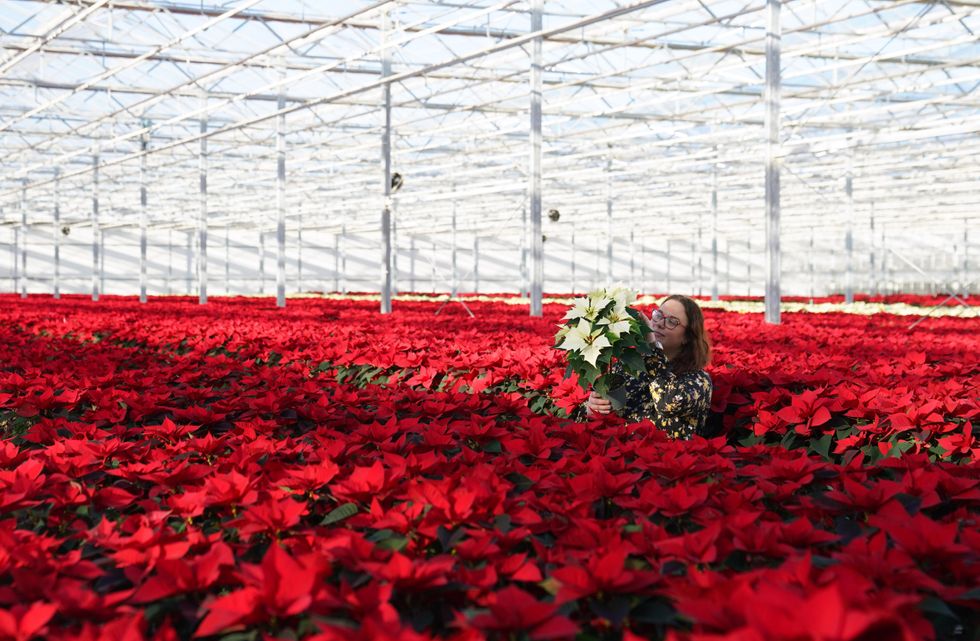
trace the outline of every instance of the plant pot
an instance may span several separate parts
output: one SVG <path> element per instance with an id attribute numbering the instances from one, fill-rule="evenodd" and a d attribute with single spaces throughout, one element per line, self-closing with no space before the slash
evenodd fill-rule
<path id="1" fill-rule="evenodd" d="M 627 397 L 627 391 L 625 386 L 621 386 L 610 390 L 605 394 L 605 398 L 610 401 L 613 411 L 618 412 L 622 410 L 625 405 Z"/>

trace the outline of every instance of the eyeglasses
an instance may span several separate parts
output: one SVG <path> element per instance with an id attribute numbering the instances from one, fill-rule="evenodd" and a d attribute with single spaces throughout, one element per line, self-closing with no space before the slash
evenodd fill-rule
<path id="1" fill-rule="evenodd" d="M 667 316 L 659 309 L 657 309 L 652 312 L 651 317 L 652 322 L 657 323 L 663 322 L 667 328 L 672 330 L 679 326 L 687 327 L 681 323 L 679 319 L 673 316 Z"/>

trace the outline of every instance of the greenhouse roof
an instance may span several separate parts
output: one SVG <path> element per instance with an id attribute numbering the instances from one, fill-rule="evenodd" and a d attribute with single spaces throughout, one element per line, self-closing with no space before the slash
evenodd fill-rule
<path id="1" fill-rule="evenodd" d="M 600 232 L 612 221 L 643 233 L 682 237 L 717 204 L 719 229 L 761 231 L 765 225 L 766 1 L 544 1 L 541 30 L 532 29 L 531 2 L 510 0 L 470 2 L 247 0 L 215 4 L 111 0 L 44 2 L 0 0 L 0 146 L 3 150 L 0 202 L 4 224 L 48 224 L 57 203 L 63 224 L 91 225 L 94 198 L 100 226 L 138 226 L 144 214 L 150 227 L 194 229 L 203 207 L 210 227 L 274 228 L 279 158 L 284 160 L 283 206 L 289 228 L 377 231 L 384 198 L 382 156 L 385 87 L 390 87 L 391 169 L 405 179 L 392 201 L 398 233 L 445 231 L 455 214 L 460 228 L 497 235 L 521 229 L 528 205 L 532 44 L 541 40 L 542 126 L 542 208 L 560 211 L 560 222 L 545 222 L 545 233 Z M 782 233 L 789 239 L 817 229 L 839 229 L 871 214 L 882 224 L 913 228 L 926 216 L 936 225 L 978 217 L 977 160 L 980 155 L 980 1 L 795 0 L 781 4 L 779 159 L 782 171 Z"/>

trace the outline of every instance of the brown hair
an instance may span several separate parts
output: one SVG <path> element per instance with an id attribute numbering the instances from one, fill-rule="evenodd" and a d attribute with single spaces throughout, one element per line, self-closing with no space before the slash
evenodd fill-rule
<path id="1" fill-rule="evenodd" d="M 707 333 L 704 326 L 704 316 L 698 304 L 691 298 L 681 295 L 671 295 L 664 299 L 660 305 L 670 300 L 676 300 L 683 305 L 688 320 L 685 330 L 685 341 L 679 354 L 670 364 L 675 373 L 685 373 L 694 372 L 704 369 L 711 361 L 711 348 Z"/>

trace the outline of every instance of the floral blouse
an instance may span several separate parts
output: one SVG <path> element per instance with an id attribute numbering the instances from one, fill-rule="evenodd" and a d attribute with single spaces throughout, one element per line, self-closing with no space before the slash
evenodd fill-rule
<path id="1" fill-rule="evenodd" d="M 654 353 L 645 359 L 646 371 L 635 377 L 626 375 L 626 399 L 624 407 L 618 414 L 631 423 L 648 419 L 673 438 L 687 439 L 703 431 L 710 407 L 712 391 L 712 382 L 709 374 L 704 370 L 675 375 L 661 349 L 654 349 Z M 577 415 L 585 417 L 584 405 L 582 411 Z M 614 366 L 613 372 L 619 368 Z"/>
<path id="2" fill-rule="evenodd" d="M 636 422 L 647 418 L 673 438 L 687 439 L 703 431 L 711 404 L 712 382 L 709 374 L 704 370 L 680 374 L 672 372 L 667 358 L 660 349 L 654 349 L 654 353 L 645 359 L 646 372 L 634 377 L 628 377 L 625 384 L 627 395 L 625 404 L 619 414 L 628 421 Z"/>

